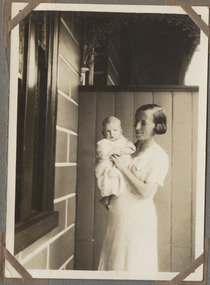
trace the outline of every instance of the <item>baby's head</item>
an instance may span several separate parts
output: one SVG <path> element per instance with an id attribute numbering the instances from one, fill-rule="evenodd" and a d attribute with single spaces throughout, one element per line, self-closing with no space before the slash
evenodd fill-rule
<path id="1" fill-rule="evenodd" d="M 105 138 L 111 141 L 115 141 L 119 139 L 120 138 L 122 133 L 121 122 L 117 117 L 112 116 L 105 118 L 102 124 L 102 133 Z"/>

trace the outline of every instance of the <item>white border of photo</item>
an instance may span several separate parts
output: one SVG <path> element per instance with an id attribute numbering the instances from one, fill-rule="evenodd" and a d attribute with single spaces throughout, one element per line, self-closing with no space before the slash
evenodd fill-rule
<path id="1" fill-rule="evenodd" d="M 208 60 L 208 38 L 201 30 L 201 39 L 199 59 L 199 66 L 195 66 L 199 79 L 199 101 L 198 136 L 198 151 L 197 156 L 198 160 L 197 167 L 196 221 L 195 258 L 199 257 L 203 253 L 204 241 L 205 196 L 206 150 L 207 114 L 207 82 Z M 16 131 L 17 117 L 18 71 L 19 27 L 18 25 L 11 31 L 11 44 L 10 87 L 9 116 L 9 131 L 8 154 L 8 188 L 7 197 L 6 248 L 14 255 L 14 224 L 15 202 L 15 187 L 16 165 Z M 177 6 L 150 5 L 150 6 L 139 5 L 85 4 L 71 4 L 40 4 L 34 11 L 76 11 L 105 12 L 111 13 L 114 12 L 137 13 L 184 14 L 186 14 L 182 8 Z M 154 276 L 148 272 L 142 275 L 125 272 L 81 271 L 73 270 L 27 270 L 34 278 L 85 279 L 101 279 L 146 280 L 171 280 L 179 273 L 160 272 Z M 196 271 L 188 276 L 185 281 L 198 281 L 203 280 L 203 266 L 200 266 Z M 193 7 L 196 12 L 200 14 L 205 23 L 208 24 L 209 11 L 207 7 Z M 13 3 L 12 8 L 12 18 L 28 4 L 24 3 Z M 17 273 L 10 266 L 6 265 L 6 277 L 11 278 L 17 277 Z"/>

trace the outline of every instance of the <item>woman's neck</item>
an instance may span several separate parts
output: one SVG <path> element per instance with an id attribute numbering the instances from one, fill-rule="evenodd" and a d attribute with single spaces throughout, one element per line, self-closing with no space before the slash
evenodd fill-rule
<path id="1" fill-rule="evenodd" d="M 136 151 L 139 152 L 143 152 L 148 148 L 155 142 L 154 137 L 153 137 L 149 140 L 141 140 L 137 141 L 136 146 Z"/>

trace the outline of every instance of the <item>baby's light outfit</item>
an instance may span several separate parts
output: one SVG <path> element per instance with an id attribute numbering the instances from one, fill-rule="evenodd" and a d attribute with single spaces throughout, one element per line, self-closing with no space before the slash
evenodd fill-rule
<path id="1" fill-rule="evenodd" d="M 123 136 L 121 136 L 117 141 L 111 141 L 105 138 L 97 142 L 96 151 L 96 155 L 98 159 L 98 162 L 96 166 L 95 171 L 98 187 L 100 189 L 102 197 L 109 196 L 113 194 L 119 196 L 124 190 L 126 186 L 124 179 L 121 173 L 113 164 L 109 157 L 109 154 L 112 149 L 116 149 L 116 151 L 122 151 L 126 164 L 129 164 L 130 154 L 134 153 L 136 149 L 133 143 Z"/>

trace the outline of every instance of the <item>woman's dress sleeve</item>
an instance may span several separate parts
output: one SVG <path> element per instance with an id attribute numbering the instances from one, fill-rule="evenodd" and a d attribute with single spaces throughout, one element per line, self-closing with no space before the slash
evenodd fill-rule
<path id="1" fill-rule="evenodd" d="M 146 182 L 152 182 L 157 184 L 161 186 L 163 186 L 165 178 L 169 168 L 169 160 L 168 155 L 163 151 L 161 151 L 154 156 L 152 160 L 145 179 Z"/>

